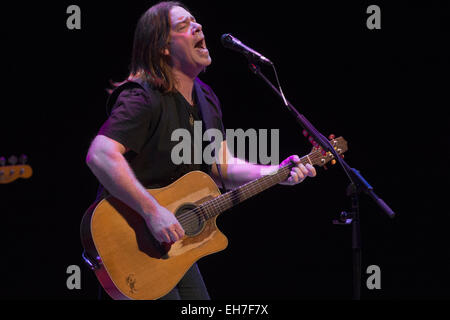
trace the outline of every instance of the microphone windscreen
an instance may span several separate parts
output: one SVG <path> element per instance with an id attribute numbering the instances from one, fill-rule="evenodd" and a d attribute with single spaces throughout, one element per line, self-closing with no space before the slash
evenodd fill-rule
<path id="1" fill-rule="evenodd" d="M 224 46 L 226 46 L 230 45 L 232 38 L 233 37 L 229 34 L 223 34 L 221 37 L 221 41 Z"/>

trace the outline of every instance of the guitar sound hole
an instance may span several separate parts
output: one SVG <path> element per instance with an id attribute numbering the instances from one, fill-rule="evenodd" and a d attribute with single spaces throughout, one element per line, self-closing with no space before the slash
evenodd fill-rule
<path id="1" fill-rule="evenodd" d="M 192 210 L 197 207 L 193 204 L 184 204 L 176 211 L 175 215 L 183 228 L 187 236 L 195 236 L 203 230 L 204 226 L 204 220 L 202 212 L 199 210 Z"/>

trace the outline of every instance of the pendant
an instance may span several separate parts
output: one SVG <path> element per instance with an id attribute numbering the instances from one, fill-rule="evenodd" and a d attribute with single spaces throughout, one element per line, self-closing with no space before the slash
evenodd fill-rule
<path id="1" fill-rule="evenodd" d="M 190 114 L 189 121 L 191 126 L 194 126 L 194 119 L 192 114 Z"/>

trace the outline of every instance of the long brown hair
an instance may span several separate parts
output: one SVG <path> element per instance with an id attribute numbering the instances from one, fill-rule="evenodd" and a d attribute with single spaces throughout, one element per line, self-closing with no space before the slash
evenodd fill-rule
<path id="1" fill-rule="evenodd" d="M 175 81 L 170 64 L 170 57 L 163 53 L 168 46 L 170 39 L 170 32 L 171 28 L 170 17 L 170 11 L 174 6 L 179 6 L 189 11 L 181 2 L 165 1 L 157 4 L 148 9 L 140 18 L 135 29 L 134 40 L 130 68 L 130 80 L 134 78 L 139 78 L 145 81 L 165 92 L 171 92 L 175 90 Z"/>

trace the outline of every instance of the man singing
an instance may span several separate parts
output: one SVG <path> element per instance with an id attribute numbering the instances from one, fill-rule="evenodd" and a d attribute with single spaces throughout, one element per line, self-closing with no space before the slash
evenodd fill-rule
<path id="1" fill-rule="evenodd" d="M 221 176 L 226 187 L 234 187 L 259 178 L 270 169 L 266 166 L 252 164 L 233 157 L 226 147 L 226 141 L 222 142 L 220 153 L 226 155 L 224 163 L 220 164 L 220 175 L 216 165 L 198 164 L 187 164 L 175 165 L 171 159 L 171 150 L 177 142 L 171 141 L 171 135 L 174 130 L 184 128 L 193 133 L 194 121 L 202 121 L 204 129 L 214 128 L 224 132 L 219 100 L 209 86 L 201 82 L 197 77 L 211 62 L 202 27 L 183 4 L 175 2 L 161 2 L 147 10 L 139 20 L 135 32 L 129 78 L 114 89 L 108 101 L 110 114 L 90 146 L 86 160 L 87 164 L 99 181 L 102 187 L 99 196 L 111 195 L 119 199 L 142 216 L 154 238 L 161 242 L 173 243 L 184 237 L 184 231 L 174 214 L 161 205 L 147 192 L 146 188 L 157 188 L 166 186 L 190 171 L 199 170 L 207 172 L 221 188 Z M 197 265 L 194 264 L 174 289 L 161 299 L 210 299 Z M 301 164 L 298 156 L 291 156 L 280 165 L 293 161 L 297 164 L 292 168 L 289 178 L 281 184 L 294 185 L 301 182 L 308 176 L 313 177 L 316 173 L 313 166 Z"/>

